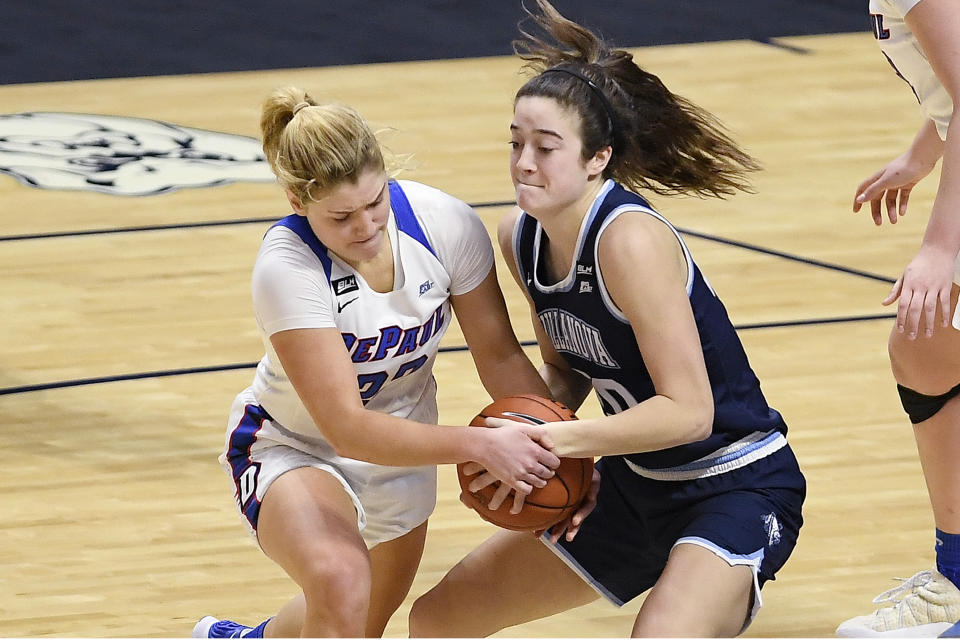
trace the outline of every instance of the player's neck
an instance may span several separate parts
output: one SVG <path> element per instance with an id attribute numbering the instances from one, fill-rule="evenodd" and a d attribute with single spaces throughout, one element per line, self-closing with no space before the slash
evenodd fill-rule
<path id="1" fill-rule="evenodd" d="M 359 261 L 347 261 L 348 264 L 356 270 L 358 274 L 362 276 L 370 288 L 381 293 L 385 293 L 393 290 L 395 279 L 395 267 L 390 234 L 384 231 L 384 239 L 380 251 L 371 259 Z"/>
<path id="2" fill-rule="evenodd" d="M 604 182 L 601 180 L 596 184 L 591 183 L 577 199 L 572 203 L 549 216 L 545 216 L 540 221 L 548 240 L 546 253 L 548 270 L 553 276 L 564 277 L 569 270 L 573 261 L 583 221 L 593 204 Z"/>

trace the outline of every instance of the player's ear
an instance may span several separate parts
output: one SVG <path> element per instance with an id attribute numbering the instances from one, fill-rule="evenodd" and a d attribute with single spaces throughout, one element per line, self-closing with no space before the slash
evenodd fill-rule
<path id="1" fill-rule="evenodd" d="M 289 189 L 284 189 L 285 193 L 292 210 L 298 215 L 305 216 L 306 212 L 300 198 Z"/>
<path id="2" fill-rule="evenodd" d="M 612 155 L 612 147 L 608 145 L 603 147 L 596 152 L 593 157 L 587 161 L 586 166 L 588 173 L 593 176 L 602 174 L 608 165 Z"/>

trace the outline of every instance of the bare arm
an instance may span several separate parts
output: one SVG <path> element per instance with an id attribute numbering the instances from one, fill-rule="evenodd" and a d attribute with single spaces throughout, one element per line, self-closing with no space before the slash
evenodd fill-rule
<path id="1" fill-rule="evenodd" d="M 881 199 L 885 200 L 891 223 L 896 219 L 895 208 L 903 216 L 911 188 L 933 168 L 937 156 L 942 155 L 941 175 L 937 194 L 920 249 L 905 269 L 882 304 L 888 305 L 898 300 L 896 328 L 912 339 L 920 335 L 933 336 L 939 306 L 941 327 L 949 324 L 951 291 L 953 286 L 954 264 L 960 245 L 960 129 L 960 111 L 954 107 L 945 141 L 940 142 L 932 122 L 923 125 L 909 150 L 859 185 L 854 207 L 855 212 L 863 202 L 870 201 L 875 223 L 879 224 Z M 905 22 L 917 39 L 937 78 L 956 106 L 960 90 L 960 6 L 953 0 L 924 0 L 913 7 L 905 16 Z"/>
<path id="2" fill-rule="evenodd" d="M 544 397 L 551 397 L 546 384 L 522 349 L 511 326 L 503 296 L 497 281 L 496 268 L 493 267 L 485 280 L 471 291 L 453 298 L 453 305 L 482 382 L 490 395 L 495 399 L 508 395 L 520 393 L 530 393 Z M 502 484 L 488 503 L 488 508 L 497 509 L 512 489 L 508 484 Z M 482 480 L 475 479 L 471 486 L 471 490 L 478 490 L 493 481 L 493 476 L 484 475 Z M 524 495 L 516 493 L 510 511 L 517 514 L 522 507 Z M 538 478 L 546 478 L 550 473 L 550 469 L 545 466 L 537 472 Z M 538 441 L 547 448 L 553 447 L 548 437 L 543 437 Z M 481 470 L 478 466 L 470 466 L 465 471 L 468 475 Z M 511 423 L 507 429 L 520 423 Z"/>
<path id="3" fill-rule="evenodd" d="M 503 296 L 499 286 L 495 266 L 483 282 L 468 293 L 452 297 L 451 301 L 483 385 L 493 399 L 497 399 L 510 394 L 527 393 L 550 397 L 550 393 L 541 377 L 522 349 L 511 326 Z"/>
<path id="4" fill-rule="evenodd" d="M 580 407 L 593 387 L 589 378 L 584 376 L 573 370 L 554 348 L 539 319 L 535 313 L 531 313 L 532 321 L 542 358 L 543 363 L 540 369 L 540 374 L 550 388 L 554 398 L 575 411 Z"/>
<path id="5" fill-rule="evenodd" d="M 611 296 L 631 323 L 637 343 L 658 394 L 616 415 L 548 425 L 558 456 L 593 456 L 657 450 L 701 440 L 711 433 L 713 418 L 713 398 L 697 329 L 685 287 L 687 270 L 681 247 L 672 233 L 664 224 L 649 216 L 624 215 L 614 221 L 598 242 L 599 265 Z"/>
<path id="6" fill-rule="evenodd" d="M 931 290 L 923 306 L 911 304 L 904 310 L 904 296 L 902 291 L 898 318 L 904 312 L 908 315 L 906 329 L 916 328 L 923 310 L 928 335 L 932 333 L 937 302 L 940 302 L 943 327 L 948 324 L 954 260 L 960 250 L 960 124 L 960 110 L 956 106 L 960 97 L 960 7 L 955 0 L 924 0 L 907 13 L 904 21 L 917 38 L 934 72 L 955 105 L 944 144 L 940 182 L 920 252 L 904 274 L 905 285 L 911 268 L 918 273 L 921 286 Z M 926 269 L 940 271 L 939 282 L 927 274 Z"/>
<path id="7" fill-rule="evenodd" d="M 563 359 L 553 348 L 549 338 L 537 316 L 531 299 L 519 276 L 512 244 L 512 231 L 520 213 L 519 208 L 514 208 L 498 224 L 498 239 L 501 251 L 512 275 L 528 303 L 533 326 L 543 362 L 539 372 L 549 389 L 550 396 L 574 410 L 578 409 L 592 388 L 589 379 L 572 370 Z"/>
<path id="8" fill-rule="evenodd" d="M 522 493 L 529 493 L 533 485 L 542 486 L 543 480 L 537 476 L 547 466 L 556 467 L 556 457 L 536 442 L 545 436 L 542 428 L 531 425 L 518 426 L 511 430 L 440 426 L 422 423 L 366 409 L 360 398 L 356 374 L 339 332 L 336 328 L 286 330 L 271 335 L 271 342 L 290 380 L 320 431 L 340 455 L 383 465 L 410 466 L 444 463 L 457 463 L 475 460 L 482 463 L 494 475 Z"/>
<path id="9" fill-rule="evenodd" d="M 955 256 L 960 248 L 960 124 L 960 110 L 956 106 L 960 100 L 960 6 L 953 0 L 924 0 L 905 15 L 905 22 L 918 39 L 937 77 L 946 90 L 955 105 L 945 140 L 942 147 L 943 163 L 939 187 L 923 244 L 942 248 Z"/>

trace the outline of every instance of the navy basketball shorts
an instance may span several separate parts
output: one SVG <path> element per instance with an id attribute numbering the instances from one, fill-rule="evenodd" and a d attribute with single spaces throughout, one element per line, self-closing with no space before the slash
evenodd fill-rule
<path id="1" fill-rule="evenodd" d="M 620 456 L 602 458 L 598 463 L 601 484 L 596 508 L 584 521 L 572 543 L 562 539 L 551 546 L 545 533 L 542 540 L 599 593 L 615 604 L 620 606 L 653 587 L 665 567 L 670 552 L 676 544 L 697 544 L 710 550 L 730 564 L 749 566 L 754 574 L 756 594 L 751 619 L 761 604 L 760 589 L 767 580 L 773 580 L 795 547 L 802 522 L 801 508 L 805 495 L 805 481 L 790 446 L 785 446 L 771 454 L 733 471 L 694 480 L 667 481 L 645 478 L 632 471 Z"/>

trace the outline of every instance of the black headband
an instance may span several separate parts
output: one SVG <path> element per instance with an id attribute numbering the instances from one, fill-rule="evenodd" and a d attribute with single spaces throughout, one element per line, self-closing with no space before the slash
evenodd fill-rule
<path id="1" fill-rule="evenodd" d="M 588 86 L 599 99 L 607 117 L 612 141 L 615 146 L 618 141 L 618 134 L 617 119 L 613 108 L 608 99 L 600 88 L 590 79 L 584 75 L 568 68 L 560 67 L 555 67 L 544 70 L 541 75 L 553 72 L 565 73 L 580 80 Z"/>

